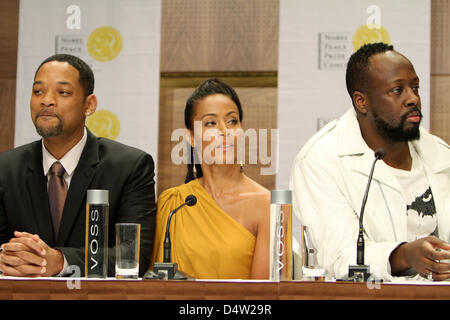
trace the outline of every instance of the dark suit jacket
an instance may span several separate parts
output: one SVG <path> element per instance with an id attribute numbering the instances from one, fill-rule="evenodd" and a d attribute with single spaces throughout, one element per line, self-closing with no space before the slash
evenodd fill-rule
<path id="1" fill-rule="evenodd" d="M 148 268 L 153 248 L 156 210 L 154 184 L 154 163 L 151 156 L 142 151 L 111 140 L 96 137 L 88 130 L 87 141 L 71 181 L 66 199 L 57 242 L 54 237 L 47 190 L 47 179 L 43 169 L 41 140 L 28 144 L 0 154 L 0 244 L 7 242 L 13 237 L 13 231 L 24 231 L 38 235 L 51 247 L 55 247 L 61 250 L 70 265 L 80 266 L 82 276 L 84 275 L 85 245 L 86 191 L 90 189 L 109 189 L 109 223 L 108 276 L 115 276 L 115 222 L 135 222 L 141 224 L 140 275 L 142 276 Z"/>

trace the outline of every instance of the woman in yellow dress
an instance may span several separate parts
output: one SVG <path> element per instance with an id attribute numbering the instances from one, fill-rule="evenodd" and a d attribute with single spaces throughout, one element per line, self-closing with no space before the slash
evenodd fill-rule
<path id="1" fill-rule="evenodd" d="M 268 279 L 269 275 L 270 213 L 270 192 L 266 189 L 245 175 L 237 159 L 238 136 L 242 133 L 242 110 L 239 98 L 232 87 L 217 79 L 208 79 L 195 90 L 187 101 L 185 111 L 185 124 L 191 144 L 191 159 L 197 159 L 189 163 L 185 184 L 164 191 L 159 197 L 157 203 L 157 227 L 152 262 L 163 262 L 163 245 L 167 220 L 170 212 L 184 202 L 187 195 L 194 194 L 198 202 L 192 207 L 185 206 L 172 217 L 170 228 L 172 251 L 171 261 L 178 263 L 178 269 L 197 279 Z"/>

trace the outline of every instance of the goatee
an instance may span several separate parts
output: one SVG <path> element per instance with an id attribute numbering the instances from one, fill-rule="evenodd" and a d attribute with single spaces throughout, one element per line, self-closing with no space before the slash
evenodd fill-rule
<path id="1" fill-rule="evenodd" d="M 372 113 L 374 117 L 376 126 L 378 128 L 379 132 L 393 141 L 398 142 L 412 141 L 420 138 L 420 131 L 419 126 L 422 118 L 422 114 L 419 108 L 415 107 L 401 117 L 400 122 L 398 126 L 393 126 L 378 116 L 376 112 L 372 110 Z M 414 112 L 419 113 L 420 121 L 411 128 L 407 129 L 404 129 L 405 122 L 407 121 L 408 116 Z"/>
<path id="2" fill-rule="evenodd" d="M 37 132 L 41 137 L 45 138 L 50 137 L 54 137 L 59 136 L 62 132 L 63 128 L 63 124 L 61 117 L 57 114 L 52 112 L 52 116 L 54 116 L 58 119 L 58 123 L 56 125 L 49 127 L 44 127 L 39 125 L 38 123 L 38 119 L 41 115 L 42 112 L 39 112 L 35 117 L 33 122 L 35 126 Z"/>

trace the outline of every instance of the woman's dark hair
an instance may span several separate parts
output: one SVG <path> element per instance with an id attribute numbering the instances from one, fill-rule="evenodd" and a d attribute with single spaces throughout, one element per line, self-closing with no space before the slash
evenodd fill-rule
<path id="1" fill-rule="evenodd" d="M 188 99 L 186 103 L 184 114 L 185 125 L 187 129 L 193 131 L 193 120 L 194 108 L 198 101 L 215 94 L 222 94 L 229 97 L 237 106 L 239 114 L 239 120 L 242 121 L 243 115 L 241 104 L 238 96 L 233 88 L 225 82 L 215 78 L 209 78 L 202 83 L 196 88 Z M 185 179 L 185 183 L 203 176 L 203 173 L 200 164 L 196 161 L 197 157 L 196 150 L 195 152 L 191 145 L 190 150 L 190 161 L 188 161 L 187 170 L 187 174 Z M 193 170 L 194 164 L 197 174 L 196 178 L 194 175 Z"/>

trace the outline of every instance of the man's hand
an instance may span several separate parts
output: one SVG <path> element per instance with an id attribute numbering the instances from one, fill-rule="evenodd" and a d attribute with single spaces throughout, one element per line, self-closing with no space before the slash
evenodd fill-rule
<path id="1" fill-rule="evenodd" d="M 64 259 L 63 255 L 59 250 L 51 248 L 37 235 L 33 235 L 26 232 L 18 232 L 14 232 L 15 238 L 13 238 L 7 243 L 1 245 L 2 250 L 0 253 L 0 269 L 5 275 L 25 277 L 52 276 L 61 272 L 64 265 Z"/>
<path id="2" fill-rule="evenodd" d="M 402 244 L 393 251 L 390 256 L 391 272 L 393 275 L 398 274 L 412 268 L 419 273 L 422 277 L 427 278 L 431 274 L 432 280 L 442 281 L 450 278 L 450 263 L 440 262 L 440 260 L 450 259 L 450 245 L 436 237 L 430 236 L 411 242 Z"/>

